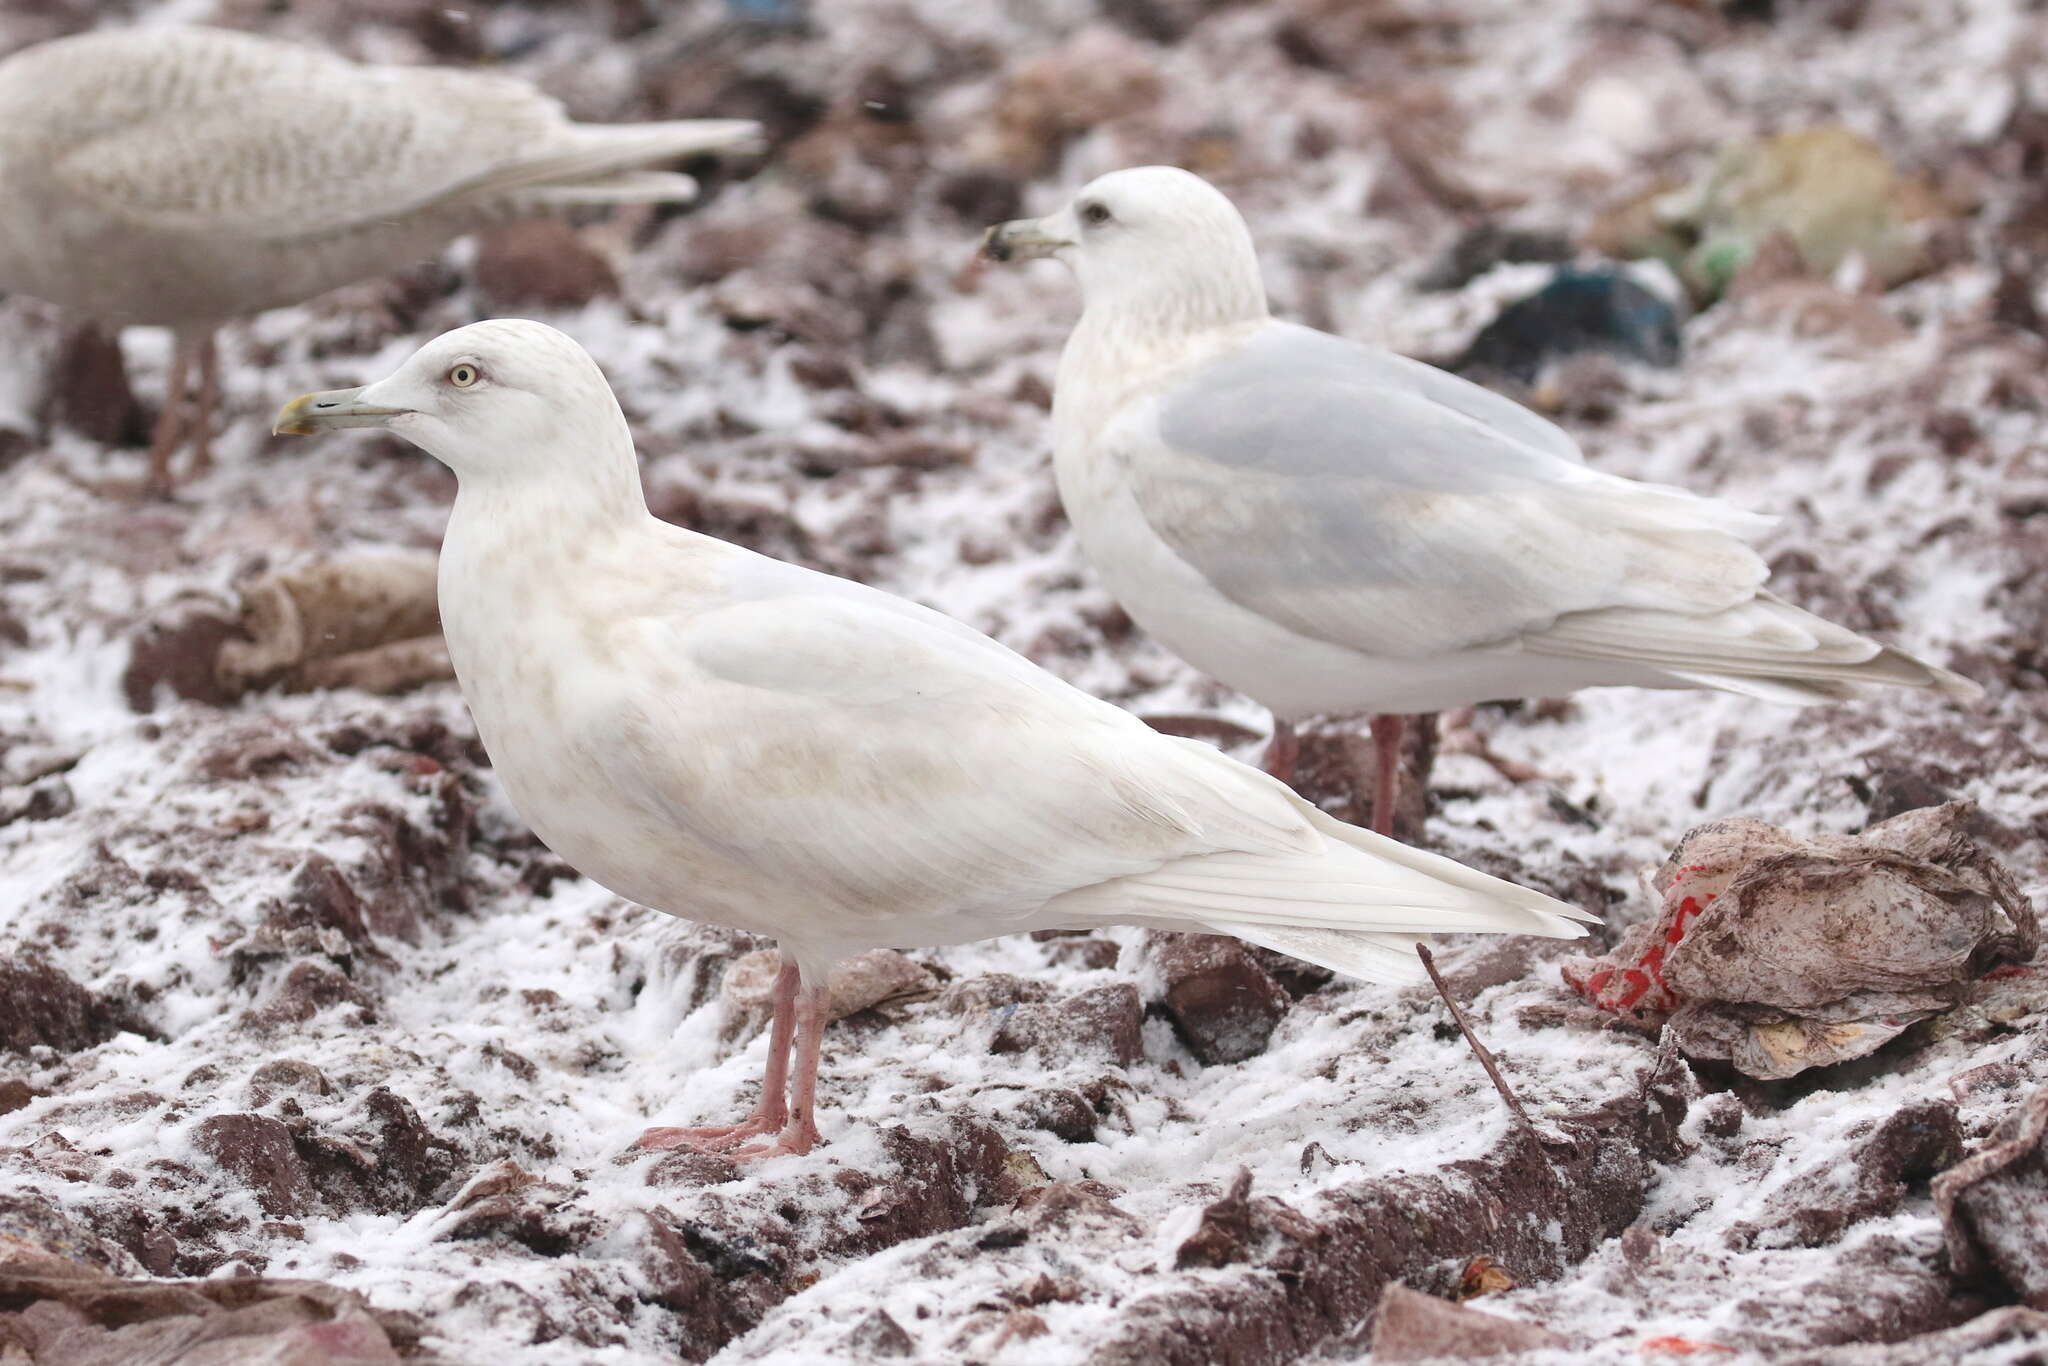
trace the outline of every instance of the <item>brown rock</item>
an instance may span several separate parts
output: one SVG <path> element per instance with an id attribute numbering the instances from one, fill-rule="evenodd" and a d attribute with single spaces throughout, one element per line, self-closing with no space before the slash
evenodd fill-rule
<path id="1" fill-rule="evenodd" d="M 117 333 L 87 322 L 66 333 L 50 369 L 48 401 L 50 419 L 104 446 L 137 446 L 148 439 L 148 419 L 130 385 Z"/>
<path id="2" fill-rule="evenodd" d="M 441 1236 L 453 1240 L 491 1239 L 516 1243 L 543 1257 L 558 1257 L 587 1242 L 598 1230 L 598 1220 L 586 1210 L 573 1204 L 574 1191 L 551 1182 L 536 1182 L 477 1200 L 456 1217 Z"/>
<path id="3" fill-rule="evenodd" d="M 27 786 L 0 788 L 0 827 L 23 820 L 31 822 L 56 819 L 69 814 L 75 809 L 75 796 L 68 782 L 61 776 L 54 775 Z"/>
<path id="4" fill-rule="evenodd" d="M 579 308 L 596 298 L 616 296 L 620 287 L 613 267 L 568 224 L 560 219 L 535 218 L 492 229 L 478 236 L 474 270 L 477 286 L 491 312 L 502 313 L 523 308 L 562 309 Z"/>
<path id="5" fill-rule="evenodd" d="M 328 1206 L 338 1211 L 371 1210 L 390 1213 L 409 1213 L 428 1207 L 468 1164 L 455 1144 L 428 1129 L 409 1103 L 387 1088 L 376 1088 L 365 1101 L 362 1116 L 343 1132 L 302 1132 L 295 1142 L 309 1178 Z"/>
<path id="6" fill-rule="evenodd" d="M 294 1094 L 321 1096 L 332 1094 L 332 1087 L 325 1075 L 311 1064 L 295 1059 L 274 1059 L 262 1064 L 252 1073 L 248 1085 L 248 1098 L 251 1105 L 260 1108 L 281 1095 Z"/>
<path id="7" fill-rule="evenodd" d="M 1955 1106 L 1945 1100 L 1910 1104 L 1893 1113 L 1857 1144 L 1846 1163 L 1833 1158 L 1823 1167 L 1803 1173 L 1782 1185 L 1767 1204 L 1764 1221 L 1739 1227 L 1730 1233 L 1732 1246 L 1815 1247 L 1834 1241 L 1860 1222 L 1890 1213 L 1907 1197 L 1910 1182 L 1924 1181 L 1955 1161 L 1964 1144 Z"/>
<path id="8" fill-rule="evenodd" d="M 1090 1357 L 1099 1366 L 1187 1366 L 1213 1361 L 1276 1362 L 1297 1359 L 1365 1317 L 1391 1282 L 1411 1282 L 1464 1266 L 1480 1247 L 1531 1281 L 1551 1278 L 1636 1221 L 1659 1162 L 1677 1156 L 1677 1131 L 1693 1088 L 1681 1064 L 1652 1072 L 1638 1095 L 1590 1114 L 1550 1121 L 1551 1135 L 1536 1143 L 1514 1130 L 1480 1160 L 1456 1162 L 1434 1173 L 1370 1177 L 1333 1184 L 1297 1213 L 1276 1201 L 1250 1200 L 1256 1248 L 1244 1271 L 1221 1274 L 1200 1269 L 1141 1279 L 1124 1294 L 1117 1322 Z"/>
<path id="9" fill-rule="evenodd" d="M 916 1341 L 884 1310 L 878 1308 L 871 1311 L 856 1323 L 840 1343 L 841 1349 L 859 1359 L 906 1357 L 916 1352 Z"/>
<path id="10" fill-rule="evenodd" d="M 1226 1196 L 1205 1207 L 1197 1230 L 1181 1243 L 1175 1254 L 1175 1268 L 1183 1269 L 1194 1266 L 1219 1267 L 1246 1260 L 1251 1256 L 1252 1224 L 1250 1201 L 1251 1176 L 1247 1169 L 1240 1168 Z"/>
<path id="11" fill-rule="evenodd" d="M 1141 1004 L 1136 989 L 1126 982 L 1089 989 L 1054 1003 L 1016 1005 L 998 1027 L 990 1049 L 997 1054 L 1036 1050 L 1054 1062 L 1095 1058 L 1127 1067 L 1143 1055 Z"/>
<path id="12" fill-rule="evenodd" d="M 953 173 L 940 181 L 936 193 L 938 201 L 966 225 L 983 226 L 1020 217 L 1023 211 L 1023 185 L 1015 175 L 998 168 L 975 168 Z"/>
<path id="13" fill-rule="evenodd" d="M 2030 1308 L 2048 1311 L 2048 1088 L 2038 1089 L 1997 1126 L 1985 1148 L 1934 1180 L 1932 1191 L 1953 1267 L 1961 1275 L 2001 1283 Z"/>
<path id="14" fill-rule="evenodd" d="M 0 1274 L 69 1275 L 131 1273 L 138 1269 L 118 1244 L 107 1240 L 36 1191 L 0 1192 Z M 6 1341 L 4 1330 L 0 1330 L 0 1345 Z"/>
<path id="15" fill-rule="evenodd" d="M 1048 1087 L 1030 1091 L 1009 1113 L 1008 1118 L 1023 1127 L 1048 1132 L 1066 1142 L 1086 1142 L 1094 1138 L 1100 1117 L 1094 1107 L 1077 1091 L 1063 1087 Z"/>
<path id="16" fill-rule="evenodd" d="M 423 1326 L 410 1314 L 376 1309 L 355 1293 L 315 1282 L 236 1277 L 183 1282 L 122 1279 L 105 1275 L 35 1275 L 0 1273 L 0 1340 L 20 1346 L 28 1360 L 76 1366 L 134 1366 L 141 1362 L 289 1363 L 293 1366 L 396 1366 L 422 1337 Z"/>
<path id="17" fill-rule="evenodd" d="M 988 973 L 956 981 L 943 992 L 938 1002 L 939 1008 L 950 1014 L 966 1016 L 984 1016 L 1004 1011 L 1019 1004 L 1046 1001 L 1052 996 L 1052 988 L 1041 980 L 1004 973 Z"/>
<path id="18" fill-rule="evenodd" d="M 249 1016 L 250 1023 L 260 1029 L 306 1022 L 325 1009 L 345 1003 L 369 1009 L 370 1001 L 367 995 L 345 976 L 318 963 L 304 961 L 293 964 L 277 990 L 263 1005 Z"/>
<path id="19" fill-rule="evenodd" d="M 1374 1361 L 1398 1362 L 1453 1358 L 1461 1360 L 1567 1347 L 1570 1340 L 1544 1327 L 1491 1314 L 1428 1296 L 1396 1283 L 1387 1286 L 1380 1299 L 1370 1344 Z"/>
<path id="20" fill-rule="evenodd" d="M 300 1160 L 288 1127 L 276 1118 L 252 1114 L 215 1115 L 200 1122 L 194 1134 L 195 1144 L 241 1185 L 254 1191 L 265 1213 L 277 1218 L 312 1212 L 317 1198 L 304 1163 Z"/>
<path id="21" fill-rule="evenodd" d="M 233 699 L 216 676 L 216 660 L 223 645 L 240 629 L 224 608 L 208 599 L 189 598 L 178 601 L 135 630 L 131 637 L 130 658 L 121 680 L 123 695 L 131 709 L 140 713 L 153 712 L 165 690 L 175 697 L 220 706 Z"/>
<path id="22" fill-rule="evenodd" d="M 882 1149 L 897 1170 L 875 1182 L 856 1207 L 857 1246 L 876 1250 L 944 1229 L 957 1228 L 967 1221 L 979 1192 L 992 1191 L 1005 1181 L 1008 1151 L 993 1127 L 958 1117 L 940 1131 L 914 1131 L 905 1126 L 892 1126 L 881 1131 Z"/>
<path id="23" fill-rule="evenodd" d="M 2048 1314 L 2020 1306 L 2007 1306 L 1981 1315 L 1961 1325 L 1882 1344 L 1860 1342 L 1775 1358 L 1775 1366 L 1928 1366 L 1932 1363 L 1959 1363 L 1975 1361 L 2008 1361 L 2029 1366 L 2039 1359 L 2041 1345 L 2048 1342 Z M 2031 1352 L 2013 1350 L 2031 1348 Z"/>
<path id="24" fill-rule="evenodd" d="M 1235 1063 L 1263 1052 L 1273 1031 L 1292 1005 L 1290 994 L 1263 969 L 1241 942 L 1221 935 L 1160 935 L 1154 940 L 1153 961 L 1166 983 L 1163 1005 L 1178 1034 L 1197 1058 L 1210 1065 Z"/>
<path id="25" fill-rule="evenodd" d="M 76 982 L 36 954 L 0 957 L 0 1051 L 20 1053 L 41 1045 L 67 1053 L 93 1047 L 120 1032 L 130 1024 L 122 1010 Z"/>

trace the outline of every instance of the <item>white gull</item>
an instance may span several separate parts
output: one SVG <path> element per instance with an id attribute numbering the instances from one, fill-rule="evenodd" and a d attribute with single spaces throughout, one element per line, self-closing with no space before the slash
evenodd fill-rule
<path id="1" fill-rule="evenodd" d="M 812 1105 L 830 970 L 868 948 L 945 945 L 1030 930 L 1131 924 L 1228 934 L 1370 981 L 1417 980 L 1416 937 L 1436 930 L 1578 936 L 1586 914 L 1552 899 L 1334 820 L 1267 775 L 1198 742 L 1160 735 L 1126 712 L 1076 690 L 983 634 L 925 607 L 860 584 L 793 566 L 657 520 L 646 509 L 628 424 L 595 362 L 567 336 L 536 322 L 497 319 L 430 341 L 390 377 L 361 389 L 302 396 L 279 413 L 279 432 L 386 427 L 450 465 L 460 483 L 440 562 L 439 603 L 451 657 L 484 744 L 516 808 L 554 852 L 614 892 L 664 912 L 774 937 L 784 953 L 760 1106 L 734 1127 L 649 1130 L 644 1146 L 735 1147 L 740 1158 L 806 1151 L 818 1136 Z"/>
<path id="2" fill-rule="evenodd" d="M 1839 701 L 1875 684 L 1934 690 L 1965 700 L 1981 695 L 1976 684 L 1795 607 L 1766 591 L 1767 564 L 1746 541 L 1772 520 L 1674 489 L 1591 470 L 1566 432 L 1509 399 L 1423 363 L 1270 317 L 1251 236 L 1234 205 L 1204 180 L 1174 167 L 1141 167 L 1098 177 L 1056 215 L 992 227 L 984 249 L 999 260 L 1056 257 L 1078 277 L 1084 309 L 1059 361 L 1053 408 L 1056 479 L 1086 556 L 1133 619 L 1173 652 L 1275 713 L 1268 767 L 1284 778 L 1293 766 L 1293 722 L 1319 714 L 1372 712 L 1380 755 L 1375 827 L 1389 829 L 1401 715 L 1604 685 L 1717 689 L 1797 705 Z"/>

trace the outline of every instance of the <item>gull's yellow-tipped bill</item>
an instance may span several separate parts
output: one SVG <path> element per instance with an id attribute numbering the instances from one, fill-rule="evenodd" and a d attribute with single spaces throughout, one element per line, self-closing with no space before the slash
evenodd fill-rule
<path id="1" fill-rule="evenodd" d="M 293 399 L 281 408 L 273 422 L 273 434 L 308 435 L 341 428 L 386 426 L 394 418 L 411 410 L 382 406 L 362 401 L 367 387 L 311 393 Z"/>

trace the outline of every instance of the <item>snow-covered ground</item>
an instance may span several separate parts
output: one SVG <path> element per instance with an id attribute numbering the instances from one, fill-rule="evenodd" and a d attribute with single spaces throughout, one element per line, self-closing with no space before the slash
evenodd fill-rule
<path id="1" fill-rule="evenodd" d="M 0 444 L 0 958 L 22 967 L 0 1021 L 34 1017 L 55 1041 L 0 1060 L 0 1232 L 47 1201 L 135 1275 L 314 1277 L 425 1320 L 421 1353 L 458 1363 L 868 1360 L 892 1350 L 927 1361 L 1368 1360 L 1363 1311 L 1291 1299 L 1295 1335 L 1204 1323 L 1292 1282 L 1281 1258 L 1393 1176 L 1487 1191 L 1514 1151 L 1502 1105 L 1429 995 L 1335 982 L 1302 992 L 1261 1054 L 1205 1067 L 1154 1010 L 1126 1064 L 1081 1010 L 1052 1009 L 1044 1047 L 992 1052 L 1017 1009 L 1125 982 L 1161 994 L 1148 938 L 1002 941 L 923 953 L 942 989 L 835 1026 L 823 1063 L 824 1149 L 747 1170 L 625 1153 L 640 1127 L 737 1115 L 750 1101 L 764 1040 L 728 1037 L 716 978 L 746 943 L 629 905 L 567 871 L 526 834 L 490 772 L 452 682 L 391 699 L 344 692 L 192 702 L 158 679 L 240 577 L 371 546 L 434 547 L 454 485 L 427 458 L 382 438 L 273 441 L 267 418 L 290 395 L 378 378 L 429 336 L 491 312 L 463 244 L 436 265 L 255 319 L 225 336 L 228 425 L 214 470 L 162 504 L 92 492 L 141 459 L 37 422 L 60 324 L 42 304 L 0 300 Z M 1438 760 L 1430 842 L 1604 909 L 1616 928 L 1650 913 L 1635 879 L 1695 823 L 1741 812 L 1810 832 L 1861 828 L 1871 783 L 1921 782 L 1980 802 L 2023 892 L 2048 893 L 2048 345 L 1990 317 L 2004 271 L 2042 299 L 2047 24 L 2022 0 L 1725 5 L 1484 0 L 817 4 L 807 28 L 746 27 L 719 4 L 445 7 L 167 0 L 105 22 L 233 22 L 383 60 L 497 61 L 599 119 L 726 113 L 767 118 L 781 141 L 759 169 L 686 216 L 593 221 L 582 237 L 617 266 L 621 294 L 548 315 L 604 364 L 639 435 L 652 504 L 676 520 L 932 603 L 1136 711 L 1265 720 L 1129 630 L 1066 536 L 1048 473 L 1044 397 L 1076 300 L 1057 267 L 979 271 L 969 261 L 987 219 L 1049 209 L 1096 172 L 1168 160 L 1209 173 L 1247 213 L 1281 314 L 1441 360 L 1542 272 L 1504 264 L 1447 293 L 1417 283 L 1465 226 L 1484 218 L 1572 233 L 1661 174 L 1691 176 L 1724 140 L 1835 118 L 1931 179 L 1956 221 L 1942 266 L 1888 293 L 1791 309 L 1735 299 L 1688 320 L 1676 371 L 1614 370 L 1564 417 L 1596 465 L 1781 514 L 1765 543 L 1786 596 L 1977 677 L 1990 696 L 1972 709 L 1910 696 L 1800 713 L 1720 695 L 1610 691 L 1478 716 L 1496 752 L 1544 775 L 1519 785 L 1465 754 Z M 2015 978 L 1867 1061 L 1773 1086 L 1689 1080 L 1686 1118 L 1631 1179 L 1582 1163 L 1597 1210 L 1504 1210 L 1499 1257 L 1521 1285 L 1480 1303 L 1589 1343 L 1554 1360 L 1659 1360 L 1659 1338 L 1720 1345 L 1716 1361 L 1907 1336 L 1967 1320 L 1921 1175 L 1828 1238 L 1782 1236 L 1787 1209 L 1905 1107 L 1949 1100 L 1971 1145 L 2047 1074 L 2037 978 Z M 1656 1041 L 1611 1027 L 1561 985 L 1553 957 L 1474 943 L 1443 954 L 1513 1085 L 1547 1125 L 1612 1105 L 1637 1116 Z M 1240 1168 L 1250 1172 L 1255 1250 L 1219 1268 L 1175 1263 Z M 82 6 L 0 12 L 0 50 L 85 23 Z M 139 390 L 159 393 L 169 342 L 139 328 L 125 338 Z M 57 973 L 92 997 L 36 1012 Z"/>

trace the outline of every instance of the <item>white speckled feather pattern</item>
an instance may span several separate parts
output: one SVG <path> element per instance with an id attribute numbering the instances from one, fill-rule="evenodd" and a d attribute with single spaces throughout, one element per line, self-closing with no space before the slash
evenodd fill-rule
<path id="1" fill-rule="evenodd" d="M 430 255 L 448 241 L 491 221 L 558 203 L 688 199 L 694 188 L 687 176 L 653 174 L 640 167 L 747 143 L 758 130 L 746 121 L 692 121 L 613 126 L 574 125 L 555 101 L 512 77 L 461 70 L 362 66 L 310 47 L 214 29 L 107 30 L 34 46 L 0 61 L 0 289 L 22 291 L 108 320 L 195 328 L 304 298 Z"/>

